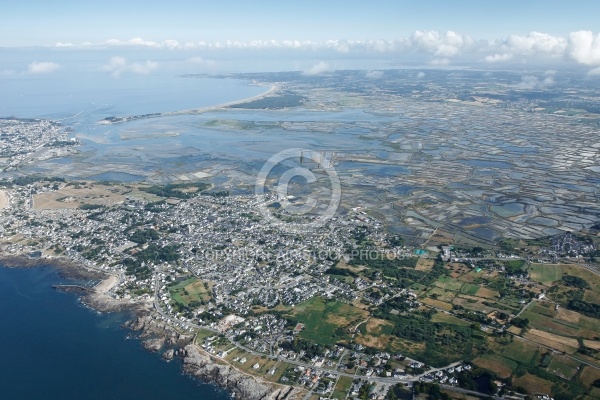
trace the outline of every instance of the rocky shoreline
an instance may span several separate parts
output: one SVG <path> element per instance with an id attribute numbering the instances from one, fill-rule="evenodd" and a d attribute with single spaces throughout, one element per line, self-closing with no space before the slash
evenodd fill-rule
<path id="1" fill-rule="evenodd" d="M 301 391 L 296 388 L 265 382 L 253 376 L 241 372 L 229 365 L 220 363 L 193 343 L 193 335 L 179 333 L 172 327 L 159 320 L 152 318 L 152 303 L 148 301 L 141 302 L 118 300 L 96 290 L 76 291 L 84 305 L 101 312 L 132 311 L 132 318 L 122 326 L 138 333 L 142 346 L 148 351 L 160 353 L 163 360 L 170 361 L 177 357 L 181 358 L 183 372 L 204 382 L 214 383 L 232 393 L 236 399 L 251 400 L 291 400 L 297 398 Z M 12 268 L 29 268 L 47 266 L 57 269 L 62 277 L 73 280 L 106 279 L 107 275 L 101 272 L 88 269 L 65 257 L 48 258 L 42 257 L 34 258 L 23 255 L 8 255 L 0 253 L 0 265 Z"/>
<path id="2" fill-rule="evenodd" d="M 214 382 L 220 386 L 225 388 L 234 393 L 236 398 L 252 400 L 273 400 L 296 399 L 300 393 L 300 390 L 292 387 L 279 385 L 263 382 L 252 376 L 243 373 L 226 364 L 219 364 L 210 356 L 201 351 L 197 346 L 190 344 L 179 350 L 179 354 L 183 361 L 183 370 L 190 375 L 206 380 Z"/>
<path id="3" fill-rule="evenodd" d="M 24 255 L 8 255 L 0 252 L 0 265 L 11 268 L 29 268 L 46 266 L 55 268 L 63 278 L 74 280 L 99 279 L 105 279 L 107 275 L 100 272 L 90 270 L 83 267 L 70 259 L 63 257 L 31 257 Z"/>

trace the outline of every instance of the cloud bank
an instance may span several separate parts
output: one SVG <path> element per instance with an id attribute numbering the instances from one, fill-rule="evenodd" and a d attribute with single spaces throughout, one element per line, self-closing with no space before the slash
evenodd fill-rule
<path id="1" fill-rule="evenodd" d="M 600 34 L 594 37 L 593 33 L 590 31 L 577 31 L 579 32 L 574 32 L 569 35 L 569 56 L 580 63 L 587 65 L 600 65 Z"/>
<path id="2" fill-rule="evenodd" d="M 148 74 L 155 70 L 158 66 L 158 63 L 148 60 L 144 63 L 140 63 L 136 62 L 132 63 L 123 57 L 112 57 L 106 65 L 102 66 L 102 70 L 109 73 L 114 77 L 119 77 L 122 73 L 128 72 L 138 74 Z"/>
<path id="3" fill-rule="evenodd" d="M 386 53 L 399 56 L 405 54 L 421 54 L 429 58 L 429 63 L 433 65 L 447 65 L 463 58 L 488 63 L 519 62 L 545 60 L 568 61 L 592 67 L 600 66 L 600 35 L 584 30 L 570 33 L 567 37 L 563 37 L 535 31 L 525 35 L 510 35 L 504 39 L 494 40 L 477 40 L 467 35 L 454 31 L 417 30 L 411 36 L 390 40 L 338 40 L 316 41 L 281 40 L 256 40 L 242 41 L 232 40 L 208 42 L 209 41 L 181 42 L 171 39 L 160 41 L 149 41 L 138 37 L 125 41 L 114 39 L 99 43 L 84 43 L 77 45 L 70 43 L 57 43 L 55 47 L 99 47 L 103 48 L 124 47 L 142 47 L 175 51 L 179 50 L 214 51 L 231 49 L 244 50 L 288 50 L 311 51 L 327 51 L 342 54 L 382 54 Z M 198 57 L 193 57 L 190 61 L 202 65 L 208 65 L 211 61 Z M 151 69 L 150 64 L 146 66 L 138 69 Z"/>
<path id="4" fill-rule="evenodd" d="M 331 69 L 330 65 L 322 61 L 320 61 L 320 62 L 316 64 L 304 71 L 304 75 L 310 76 L 322 74 L 331 70 Z"/>
<path id="5" fill-rule="evenodd" d="M 42 74 L 51 73 L 56 71 L 62 67 L 58 64 L 53 62 L 33 62 L 28 65 L 28 72 L 32 74 Z"/>
<path id="6" fill-rule="evenodd" d="M 217 65 L 216 61 L 209 59 L 205 59 L 199 56 L 191 57 L 188 61 L 191 63 L 201 66 L 213 68 Z"/>

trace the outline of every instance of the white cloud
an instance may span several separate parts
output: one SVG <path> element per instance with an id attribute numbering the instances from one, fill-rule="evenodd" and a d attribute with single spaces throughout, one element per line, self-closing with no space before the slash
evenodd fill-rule
<path id="1" fill-rule="evenodd" d="M 129 65 L 129 70 L 134 73 L 139 74 L 148 74 L 154 70 L 158 67 L 158 63 L 155 62 L 150 60 L 145 61 L 147 62 L 141 63 L 133 63 Z"/>
<path id="2" fill-rule="evenodd" d="M 107 40 L 104 44 L 108 46 L 132 46 L 144 47 L 161 48 L 174 49 L 182 47 L 176 40 L 168 39 L 162 42 L 148 41 L 138 37 L 139 38 L 133 38 L 127 41 L 122 41 L 118 39 L 113 39 Z"/>
<path id="3" fill-rule="evenodd" d="M 512 35 L 496 40 L 476 40 L 467 35 L 454 31 L 417 30 L 410 37 L 402 37 L 389 40 L 328 40 L 324 41 L 298 40 L 250 40 L 196 41 L 180 42 L 174 39 L 168 39 L 160 41 L 149 41 L 138 37 L 127 40 L 113 39 L 98 43 L 85 43 L 77 45 L 70 43 L 56 43 L 55 47 L 69 47 L 78 46 L 108 48 L 113 47 L 141 47 L 177 51 L 205 51 L 241 50 L 322 51 L 349 54 L 385 53 L 392 54 L 425 54 L 431 57 L 433 65 L 448 65 L 451 61 L 476 59 L 489 63 L 504 62 L 509 60 L 542 62 L 547 60 L 566 61 L 571 60 L 583 65 L 600 66 L 600 35 L 589 31 L 572 32 L 568 37 L 563 37 L 535 31 L 525 35 Z M 206 65 L 211 61 L 199 59 L 198 65 Z"/>
<path id="4" fill-rule="evenodd" d="M 597 67 L 593 69 L 589 71 L 588 70 L 588 75 L 593 75 L 591 76 L 600 75 L 600 67 Z"/>
<path id="5" fill-rule="evenodd" d="M 411 44 L 414 49 L 434 54 L 436 56 L 444 58 L 458 55 L 465 49 L 473 44 L 473 40 L 468 36 L 452 31 L 447 31 L 444 35 L 436 31 L 416 31 L 411 38 Z"/>
<path id="6" fill-rule="evenodd" d="M 326 63 L 322 61 L 319 62 L 303 72 L 304 74 L 309 76 L 322 74 L 331 70 L 329 64 Z"/>
<path id="7" fill-rule="evenodd" d="M 508 53 L 504 53 L 502 54 L 495 54 L 484 57 L 484 61 L 491 63 L 507 61 L 513 58 L 513 55 Z"/>
<path id="8" fill-rule="evenodd" d="M 102 70 L 110 73 L 114 76 L 117 77 L 126 70 L 127 62 L 126 58 L 120 57 L 112 57 L 106 65 L 102 66 Z"/>
<path id="9" fill-rule="evenodd" d="M 554 84 L 555 82 L 554 77 L 552 76 L 547 76 L 542 80 L 541 85 L 543 87 L 550 86 Z"/>
<path id="10" fill-rule="evenodd" d="M 505 48 L 508 53 L 530 55 L 542 54 L 554 56 L 562 56 L 567 48 L 567 42 L 565 38 L 559 37 L 544 33 L 536 32 L 534 31 L 526 36 L 510 35 L 506 40 L 501 47 Z"/>
<path id="11" fill-rule="evenodd" d="M 32 74 L 41 74 L 54 72 L 62 67 L 58 64 L 53 62 L 33 62 L 28 65 L 28 72 Z"/>
<path id="12" fill-rule="evenodd" d="M 209 59 L 205 59 L 199 56 L 196 56 L 189 59 L 188 60 L 188 61 L 194 64 L 214 68 L 216 65 L 216 61 Z"/>
<path id="13" fill-rule="evenodd" d="M 563 57 L 567 48 L 567 40 L 564 38 L 534 31 L 525 36 L 519 35 L 510 35 L 505 39 L 497 41 L 480 41 L 478 51 L 491 54 L 484 56 L 483 60 L 488 63 L 503 62 L 518 57 L 525 59 L 533 57 L 537 58 L 542 57 L 558 58 Z"/>
<path id="14" fill-rule="evenodd" d="M 594 37 L 593 33 L 590 31 L 578 31 L 570 34 L 569 37 L 569 54 L 573 59 L 579 63 L 587 65 L 600 65 L 600 34 Z"/>
<path id="15" fill-rule="evenodd" d="M 118 77 L 125 72 L 129 72 L 139 74 L 149 74 L 158 67 L 158 63 L 148 60 L 146 62 L 142 63 L 135 62 L 133 63 L 128 62 L 124 57 L 112 57 L 106 65 L 102 66 L 102 70 L 110 73 L 114 77 Z"/>
<path id="16" fill-rule="evenodd" d="M 439 66 L 445 66 L 450 64 L 450 59 L 448 58 L 437 58 L 430 61 L 429 62 L 430 65 Z"/>
<path id="17" fill-rule="evenodd" d="M 543 80 L 542 81 L 542 86 L 550 86 L 554 84 L 555 82 L 554 75 L 555 77 L 556 71 L 557 70 L 546 70 L 544 74 L 545 76 Z"/>
<path id="18" fill-rule="evenodd" d="M 513 86 L 518 89 L 530 90 L 535 89 L 541 89 L 555 84 L 555 78 L 554 80 L 555 71 L 550 70 L 545 72 L 543 79 L 537 77 L 532 75 L 526 75 L 521 77 L 521 82 Z"/>
<path id="19" fill-rule="evenodd" d="M 367 78 L 376 79 L 382 78 L 384 75 L 383 71 L 370 71 L 366 73 L 366 76 Z"/>
<path id="20" fill-rule="evenodd" d="M 534 89 L 539 87 L 540 83 L 539 78 L 538 78 L 534 76 L 528 75 L 526 76 L 522 76 L 521 80 L 522 81 L 515 85 L 516 88 L 521 89 Z"/>

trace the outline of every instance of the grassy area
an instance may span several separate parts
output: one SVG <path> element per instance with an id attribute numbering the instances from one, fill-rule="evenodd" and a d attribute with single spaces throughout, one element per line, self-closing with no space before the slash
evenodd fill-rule
<path id="1" fill-rule="evenodd" d="M 593 303 L 600 304 L 600 293 L 592 290 L 586 290 L 584 295 L 584 299 L 585 301 Z"/>
<path id="2" fill-rule="evenodd" d="M 439 278 L 434 284 L 436 286 L 442 289 L 456 292 L 460 291 L 463 284 L 463 283 L 457 280 L 452 278 L 449 276 L 444 275 Z"/>
<path id="3" fill-rule="evenodd" d="M 461 291 L 463 293 L 474 296 L 476 295 L 480 288 L 480 286 L 471 284 L 469 283 L 467 283 L 462 286 Z"/>
<path id="4" fill-rule="evenodd" d="M 203 329 L 198 329 L 197 331 L 195 343 L 200 344 L 207 338 L 212 336 L 216 336 L 218 334 L 217 333 Z"/>
<path id="5" fill-rule="evenodd" d="M 553 358 L 548 367 L 548 370 L 565 379 L 569 380 L 578 372 L 580 365 L 577 361 L 572 360 L 571 358 L 565 357 L 561 355 L 558 355 Z"/>
<path id="6" fill-rule="evenodd" d="M 579 377 L 579 378 L 584 385 L 589 386 L 594 383 L 597 379 L 600 379 L 600 370 L 589 366 L 585 366 L 582 371 Z"/>
<path id="7" fill-rule="evenodd" d="M 549 302 L 534 302 L 529 306 L 528 311 L 534 313 L 544 315 L 549 317 L 552 318 L 555 316 L 555 305 Z"/>
<path id="8" fill-rule="evenodd" d="M 590 391 L 590 395 L 585 397 L 585 400 L 599 400 L 600 398 L 600 388 L 594 387 L 592 387 Z"/>
<path id="9" fill-rule="evenodd" d="M 531 328 L 524 336 L 528 339 L 546 346 L 548 346 L 561 352 L 565 352 L 570 354 L 574 353 L 577 349 L 579 345 L 577 339 L 558 335 L 535 329 Z"/>
<path id="10" fill-rule="evenodd" d="M 495 354 L 486 354 L 473 360 L 474 364 L 480 367 L 491 371 L 497 374 L 501 378 L 507 378 L 511 376 L 514 371 L 518 368 L 518 364 L 516 362 Z"/>
<path id="11" fill-rule="evenodd" d="M 456 293 L 455 292 L 447 291 L 437 287 L 433 287 L 432 289 L 427 292 L 427 296 L 431 297 L 437 300 L 443 301 L 449 303 L 453 300 L 456 295 Z"/>
<path id="12" fill-rule="evenodd" d="M 355 342 L 369 347 L 372 347 L 384 350 L 388 349 L 390 342 L 394 340 L 392 333 L 394 326 L 391 322 L 376 318 L 370 318 L 367 322 L 360 325 L 359 330 L 360 333 L 355 336 Z"/>
<path id="13" fill-rule="evenodd" d="M 517 362 L 526 366 L 530 365 L 537 353 L 537 349 L 533 346 L 521 340 L 516 339 L 511 343 L 509 345 L 505 346 L 502 352 L 502 356 Z"/>
<path id="14" fill-rule="evenodd" d="M 526 264 L 526 260 L 511 260 L 507 261 L 503 261 L 502 263 L 505 267 L 507 270 L 517 272 L 515 271 L 523 270 Z"/>
<path id="15" fill-rule="evenodd" d="M 274 366 L 275 371 L 273 375 L 269 375 L 269 380 L 273 382 L 277 382 L 282 378 L 283 374 L 292 364 L 286 363 L 279 363 L 275 365 Z"/>
<path id="16" fill-rule="evenodd" d="M 352 378 L 348 377 L 340 377 L 334 389 L 332 397 L 336 399 L 340 399 L 341 400 L 346 398 L 348 392 L 352 385 Z"/>
<path id="17" fill-rule="evenodd" d="M 210 299 L 210 295 L 204 282 L 195 278 L 190 278 L 168 288 L 172 298 L 177 302 L 186 306 L 195 301 L 199 303 L 209 301 Z"/>
<path id="18" fill-rule="evenodd" d="M 315 297 L 295 307 L 292 311 L 292 316 L 305 326 L 299 336 L 304 339 L 309 340 L 324 345 L 332 345 L 340 341 L 349 340 L 351 332 L 358 323 L 365 320 L 368 316 L 367 312 L 351 305 L 334 300 L 327 300 L 321 297 Z"/>
<path id="19" fill-rule="evenodd" d="M 428 259 L 420 258 L 417 262 L 415 269 L 419 271 L 431 271 L 432 268 L 435 262 L 433 259 Z"/>
<path id="20" fill-rule="evenodd" d="M 439 300 L 430 298 L 426 298 L 422 300 L 422 302 L 429 305 L 443 310 L 450 311 L 452 308 L 452 304 L 450 303 L 451 299 L 449 301 Z"/>
<path id="21" fill-rule="evenodd" d="M 513 384 L 527 389 L 529 393 L 536 393 L 551 394 L 551 388 L 553 387 L 553 383 L 531 374 L 528 373 L 520 377 L 513 378 Z"/>
<path id="22" fill-rule="evenodd" d="M 571 322 L 564 319 L 561 319 L 560 314 L 554 318 L 534 312 L 528 309 L 520 316 L 529 319 L 531 327 L 554 334 L 575 338 L 581 336 L 584 330 L 580 325 L 580 320 Z M 589 319 L 590 327 L 597 325 L 600 321 Z"/>
<path id="23" fill-rule="evenodd" d="M 529 268 L 528 271 L 532 280 L 534 280 L 548 286 L 552 284 L 552 282 L 558 281 L 562 279 L 563 271 L 562 267 L 560 265 L 548 264 L 538 264 L 532 263 Z"/>

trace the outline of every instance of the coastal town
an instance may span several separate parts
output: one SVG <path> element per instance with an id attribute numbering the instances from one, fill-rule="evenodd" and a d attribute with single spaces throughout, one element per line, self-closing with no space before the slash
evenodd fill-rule
<path id="1" fill-rule="evenodd" d="M 100 311 L 135 310 L 135 317 L 125 324 L 145 347 L 169 361 L 179 356 L 185 373 L 223 386 L 239 398 L 336 399 L 462 398 L 557 399 L 597 395 L 600 378 L 600 287 L 596 144 L 590 145 L 598 131 L 587 118 L 576 120 L 543 113 L 543 102 L 516 103 L 511 92 L 501 103 L 460 95 L 461 82 L 449 93 L 430 83 L 428 92 L 391 93 L 390 81 L 408 85 L 408 75 L 346 88 L 340 84 L 357 73 L 351 71 L 320 78 L 252 75 L 253 84 L 273 87 L 266 95 L 213 108 L 102 119 L 94 126 L 109 133 L 92 141 L 55 121 L 6 118 L 1 122 L 3 172 L 0 181 L 0 259 L 12 265 L 53 265 L 90 275 L 56 289 L 77 292 L 87 306 Z M 290 183 L 291 193 L 283 197 L 274 189 L 276 178 L 265 176 L 265 195 L 255 193 L 255 160 L 239 161 L 240 156 L 203 160 L 196 150 L 182 145 L 173 155 L 161 150 L 165 140 L 178 141 L 181 135 L 167 126 L 161 132 L 151 130 L 156 118 L 193 118 L 200 134 L 218 138 L 241 132 L 253 139 L 239 145 L 245 155 L 258 143 L 268 152 L 263 132 L 313 139 L 327 134 L 327 143 L 317 151 L 302 150 L 294 165 L 315 177 L 318 188 Z M 342 181 L 340 205 L 331 218 L 320 221 L 321 204 L 303 216 L 288 212 L 284 204 L 302 208 L 304 199 L 328 200 L 334 190 L 325 181 L 332 168 Z M 301 106 L 295 120 L 280 120 L 279 110 Z M 386 150 L 358 151 L 352 149 L 367 140 Z M 446 117 L 443 130 L 428 115 L 432 109 Z M 121 142 L 148 140 L 155 143 L 130 149 Z M 361 118 L 347 123 L 334 117 L 341 111 Z M 499 128 L 513 132 L 501 141 L 495 140 Z M 575 133 L 590 140 L 571 143 L 566 139 Z M 552 125 L 542 146 L 534 139 Z M 477 129 L 463 130 L 481 120 L 490 121 Z M 344 131 L 346 144 L 341 147 L 337 133 Z M 142 124 L 131 131 L 127 124 Z"/>
<path id="2" fill-rule="evenodd" d="M 0 171 L 10 171 L 21 165 L 43 160 L 66 156 L 76 153 L 75 147 L 80 143 L 76 138 L 72 137 L 71 132 L 59 123 L 47 120 L 23 120 L 12 118 L 0 119 Z"/>
<path id="3" fill-rule="evenodd" d="M 576 263 L 566 269 L 580 269 L 598 275 L 597 267 L 589 261 L 598 248 L 594 241 L 568 233 L 547 243 L 504 244 L 502 248 L 456 248 L 433 241 L 423 249 L 405 245 L 400 237 L 385 232 L 380 221 L 369 215 L 369 209 L 357 207 L 338 214 L 317 230 L 291 235 L 264 221 L 258 209 L 262 199 L 252 196 L 234 196 L 202 182 L 173 183 L 165 186 L 65 180 L 58 178 L 31 177 L 2 182 L 8 201 L 2 210 L 1 245 L 3 255 L 27 255 L 40 261 L 65 258 L 110 276 L 101 291 L 117 302 L 145 303 L 152 311 L 152 319 L 192 338 L 192 343 L 215 360 L 277 385 L 292 385 L 317 398 L 386 398 L 390 395 L 443 390 L 455 393 L 479 393 L 480 389 L 467 383 L 482 375 L 490 380 L 488 395 L 508 395 L 523 399 L 527 391 L 495 375 L 485 375 L 481 366 L 486 364 L 485 353 L 491 344 L 509 339 L 535 343 L 588 368 L 597 368 L 594 356 L 582 359 L 580 354 L 564 355 L 544 341 L 540 328 L 520 318 L 535 309 L 561 308 L 548 298 L 552 283 L 546 282 L 544 264 Z M 428 339 L 443 342 L 451 338 L 474 349 L 465 355 L 462 349 L 431 347 L 428 357 L 405 343 Z M 165 348 L 164 341 L 149 340 L 147 346 L 158 352 Z M 423 324 L 424 331 L 402 331 L 406 324 Z M 591 350 L 597 343 L 593 335 L 584 341 Z M 447 339 L 446 326 L 458 330 Z M 583 278 L 574 283 L 590 288 Z M 274 211 L 281 220 L 286 218 L 284 212 Z"/>

